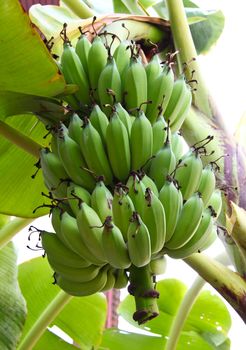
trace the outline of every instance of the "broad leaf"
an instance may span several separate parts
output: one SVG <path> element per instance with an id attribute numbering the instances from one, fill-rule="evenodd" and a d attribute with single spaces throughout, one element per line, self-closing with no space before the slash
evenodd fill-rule
<path id="1" fill-rule="evenodd" d="M 59 72 L 58 68 L 42 41 L 40 36 L 29 20 L 28 16 L 23 10 L 18 0 L 13 0 L 9 1 L 0 1 L 1 22 L 0 31 L 0 91 L 5 90 L 30 94 L 44 96 L 54 96 L 62 92 L 65 87 L 65 83 L 64 79 Z"/>
<path id="2" fill-rule="evenodd" d="M 0 250 L 0 350 L 15 350 L 21 334 L 24 325 L 26 313 L 26 306 L 17 281 L 16 253 L 11 242 L 7 246 Z"/>
<path id="3" fill-rule="evenodd" d="M 55 334 L 48 330 L 44 333 L 44 334 L 40 339 L 38 343 L 35 347 L 35 350 L 52 350 L 56 349 L 63 350 L 78 350 L 78 347 L 75 346 L 65 341 L 61 338 Z"/>
<path id="4" fill-rule="evenodd" d="M 114 12 L 119 13 L 126 13 L 140 15 L 144 15 L 146 14 L 141 7 L 141 6 L 138 5 L 138 1 L 136 0 L 113 0 L 114 10 Z"/>
<path id="5" fill-rule="evenodd" d="M 231 320 L 230 315 L 225 305 L 219 297 L 207 291 L 202 291 L 192 308 L 180 337 L 189 337 L 191 333 L 202 339 L 207 345 L 212 346 L 211 349 L 215 349 L 219 346 L 228 346 L 229 340 L 226 338 L 231 325 Z M 174 279 L 168 279 L 157 282 L 157 288 L 160 293 L 160 298 L 158 299 L 158 303 L 160 314 L 158 317 L 150 321 L 145 325 L 138 326 L 132 319 L 132 315 L 135 310 L 134 300 L 131 296 L 127 296 L 120 305 L 119 312 L 122 317 L 136 327 L 167 337 L 169 334 L 172 323 L 185 294 L 186 288 L 182 282 Z"/>
<path id="6" fill-rule="evenodd" d="M 38 160 L 33 156 L 19 148 L 1 136 L 0 137 L 0 171 L 1 177 L 0 198 L 5 198 L 0 203 L 0 213 L 17 216 L 26 217 L 34 217 L 43 215 L 47 212 L 47 208 L 38 210 L 34 215 L 33 210 L 44 202 L 41 196 L 41 192 L 47 192 L 42 180 L 42 173 L 40 170 L 34 180 L 30 177 L 35 173 L 36 169 L 34 165 Z M 49 140 L 42 138 L 47 132 L 42 123 L 38 122 L 34 116 L 24 115 L 22 116 L 17 116 L 7 119 L 8 123 L 15 128 L 44 146 L 48 145 Z"/>
<path id="7" fill-rule="evenodd" d="M 106 317 L 106 298 L 101 294 L 95 294 L 88 297 L 74 297 L 69 302 L 55 319 L 52 324 L 57 326 L 79 344 L 84 349 L 89 349 L 99 344 L 104 326 Z M 46 260 L 42 258 L 36 258 L 24 263 L 19 266 L 19 276 L 20 286 L 27 303 L 28 313 L 23 336 L 32 328 L 33 324 L 41 315 L 60 290 L 58 286 L 53 285 L 53 273 Z M 46 349 L 46 345 L 49 341 L 50 335 L 45 334 L 33 349 Z M 57 337 L 57 343 L 52 349 L 59 349 L 59 337 Z M 43 347 L 39 346 L 43 343 Z"/>

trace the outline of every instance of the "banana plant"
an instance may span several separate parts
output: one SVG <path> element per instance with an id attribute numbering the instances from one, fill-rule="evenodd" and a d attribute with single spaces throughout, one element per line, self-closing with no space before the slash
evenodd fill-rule
<path id="1" fill-rule="evenodd" d="M 67 85 L 51 55 L 48 40 L 45 45 L 17 1 L 11 0 L 0 5 L 3 26 L 0 30 L 1 48 L 0 56 L 1 66 L 0 98 L 1 172 L 2 189 L 0 190 L 2 201 L 0 209 L 1 213 L 22 217 L 8 223 L 0 230 L 0 243 L 3 248 L 19 229 L 36 217 L 48 212 L 45 206 L 38 211 L 33 212 L 33 208 L 40 206 L 40 192 L 45 192 L 41 174 L 37 174 L 34 182 L 32 178 L 35 171 L 34 165 L 37 161 L 40 147 L 49 147 L 50 136 L 44 137 L 47 132 L 42 123 L 43 118 L 60 120 L 64 119 L 63 109 L 59 103 L 60 97 L 73 92 L 73 87 Z M 245 260 L 244 241 L 245 229 L 243 223 L 245 214 L 243 210 L 233 205 L 234 211 L 230 216 L 231 200 L 244 207 L 243 190 L 233 191 L 232 187 L 236 183 L 243 183 L 245 172 L 240 171 L 245 168 L 244 154 L 236 151 L 236 145 L 226 133 L 223 126 L 223 120 L 219 118 L 204 83 L 196 61 L 192 61 L 186 71 L 187 79 L 191 79 L 192 71 L 196 70 L 196 78 L 199 82 L 198 90 L 193 99 L 193 108 L 183 127 L 183 133 L 188 144 L 192 145 L 209 134 L 216 135 L 216 155 L 224 154 L 224 149 L 232 156 L 219 163 L 224 175 L 221 181 L 228 191 L 224 214 L 221 218 L 221 223 L 225 228 L 225 234 L 231 233 L 230 239 L 236 244 L 234 261 L 240 261 L 240 270 L 241 276 L 236 274 L 221 264 L 201 254 L 196 254 L 185 259 L 186 263 L 193 267 L 199 274 L 216 288 L 231 304 L 244 320 L 246 315 L 244 299 L 246 284 L 243 277 Z M 95 29 L 99 32 L 105 31 L 105 23 L 108 31 L 115 33 L 123 39 L 129 35 L 122 27 L 122 23 L 133 24 L 130 31 L 131 35 L 130 39 L 140 40 L 147 57 L 152 48 L 144 33 L 148 32 L 148 39 L 155 44 L 163 43 L 169 50 L 175 48 L 179 50 L 179 66 L 196 56 L 193 39 L 190 34 L 186 14 L 190 17 L 189 23 L 202 25 L 206 20 L 206 16 L 190 5 L 193 11 L 184 11 L 183 2 L 177 1 L 166 1 L 166 6 L 161 6 L 156 3 L 147 1 L 135 2 L 126 1 L 114 2 L 114 9 L 118 12 L 124 12 L 128 14 L 98 15 Z M 69 21 L 69 35 L 75 38 L 78 34 L 77 26 L 81 25 L 85 31 L 91 28 L 93 9 L 82 1 L 64 1 L 61 7 L 42 9 L 35 18 L 35 7 L 31 12 L 31 17 L 35 24 L 39 26 L 48 39 L 54 35 L 52 54 L 59 55 L 61 51 L 61 42 L 59 38 L 60 24 Z M 59 341 L 65 349 L 75 347 L 63 343 L 47 330 L 48 326 L 70 301 L 70 297 L 59 291 L 56 296 L 52 294 L 47 300 L 54 301 L 42 305 L 40 310 L 35 313 L 37 321 L 28 320 L 20 344 L 20 349 L 42 348 L 49 342 L 54 344 Z M 64 318 L 55 323 L 68 333 L 76 343 L 89 349 L 93 346 L 116 348 L 123 339 L 120 333 L 115 338 L 115 330 L 106 331 L 101 341 L 96 337 L 92 340 L 78 339 L 79 330 L 71 336 L 68 331 L 68 326 L 63 326 Z M 195 338 L 200 349 L 228 348 L 227 334 L 229 321 L 223 339 L 219 345 L 196 338 L 196 334 L 192 333 L 183 335 L 184 342 L 189 341 L 189 336 Z M 196 40 L 198 53 L 208 49 L 208 43 L 201 43 L 193 28 L 193 36 Z M 152 7 L 165 18 L 148 17 Z M 22 285 L 23 294 L 28 302 L 28 291 L 27 282 Z M 62 13 L 56 21 L 51 15 L 53 10 Z M 139 337 L 134 334 L 127 337 L 138 343 Z M 8 23 L 13 23 L 12 37 L 8 32 Z M 105 314 L 100 319 L 100 328 L 97 332 L 101 332 Z M 164 348 L 165 344 L 162 340 L 155 348 Z M 16 167 L 19 175 L 23 182 L 16 181 Z M 36 295 L 34 291 L 29 300 L 33 301 Z M 23 271 L 22 276 L 25 280 L 28 276 Z M 38 286 L 38 281 L 33 281 L 33 286 Z M 69 310 L 64 317 L 68 320 Z M 22 45 L 15 45 L 17 39 Z M 85 306 L 81 300 L 81 310 Z M 26 312 L 22 304 L 22 314 Z M 180 348 L 184 345 L 181 338 Z M 235 166 L 237 161 L 240 167 Z"/>

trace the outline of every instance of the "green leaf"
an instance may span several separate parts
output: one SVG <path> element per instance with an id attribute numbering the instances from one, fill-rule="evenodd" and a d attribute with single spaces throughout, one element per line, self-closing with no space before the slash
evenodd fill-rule
<path id="1" fill-rule="evenodd" d="M 207 20 L 197 23 L 191 25 L 190 28 L 196 49 L 198 54 L 208 52 L 212 45 L 216 43 L 222 32 L 223 31 L 225 19 L 222 11 L 211 11 L 207 16 Z"/>
<path id="2" fill-rule="evenodd" d="M 35 350 L 52 350 L 56 349 L 63 350 L 78 350 L 78 347 L 68 343 L 55 334 L 54 334 L 50 331 L 48 329 L 40 339 L 38 343 L 35 347 Z"/>
<path id="3" fill-rule="evenodd" d="M 36 29 L 32 26 L 27 14 L 23 10 L 18 0 L 0 1 L 1 22 L 0 31 L 0 90 L 5 90 L 43 96 L 54 96 L 64 91 L 65 83 L 64 79 L 59 72 L 58 68 L 41 39 Z"/>
<path id="4" fill-rule="evenodd" d="M 139 15 L 146 15 L 146 14 L 140 6 L 139 6 L 137 1 L 135 0 L 113 0 L 114 12 L 119 13 L 127 13 Z"/>
<path id="5" fill-rule="evenodd" d="M 223 349 L 222 345 L 227 349 L 229 342 L 227 335 L 231 325 L 231 320 L 230 315 L 223 301 L 216 295 L 208 291 L 202 291 L 192 308 L 181 335 L 179 342 L 180 349 L 184 346 L 183 342 L 188 343 L 194 336 L 194 341 L 198 349 L 202 348 L 207 349 L 216 349 L 219 345 Z M 168 337 L 172 323 L 184 296 L 187 288 L 181 281 L 174 279 L 167 279 L 157 282 L 157 289 L 160 293 L 160 297 L 158 300 L 158 304 L 160 312 L 159 316 L 146 324 L 138 326 L 131 316 L 135 310 L 134 300 L 132 296 L 127 296 L 121 303 L 119 307 L 119 313 L 126 321 L 138 328 Z"/>
<path id="6" fill-rule="evenodd" d="M 46 189 L 43 183 L 42 173 L 40 170 L 34 180 L 31 177 L 36 170 L 34 165 L 38 160 L 33 156 L 19 148 L 1 136 L 0 137 L 0 171 L 1 177 L 0 198 L 4 198 L 0 204 L 0 213 L 17 216 L 26 217 L 35 217 L 43 215 L 47 212 L 47 208 L 38 210 L 34 215 L 32 212 L 35 208 L 43 203 L 43 199 L 41 196 L 41 191 L 46 192 Z M 48 133 L 43 124 L 37 121 L 37 119 L 33 116 L 25 115 L 8 118 L 7 120 L 9 124 L 44 146 L 48 145 L 49 139 L 44 140 L 43 136 Z"/>
<path id="7" fill-rule="evenodd" d="M 1 350 L 15 350 L 21 334 L 24 325 L 26 314 L 26 307 L 25 302 L 18 285 L 17 278 L 16 253 L 12 243 L 10 243 L 0 251 L 0 321 L 0 346 Z"/>
<path id="8" fill-rule="evenodd" d="M 88 297 L 73 297 L 55 319 L 52 324 L 57 326 L 67 334 L 74 340 L 84 349 L 88 349 L 99 344 L 105 323 L 106 315 L 106 298 L 101 294 L 95 294 Z M 23 335 L 24 337 L 30 329 L 32 329 L 34 323 L 57 295 L 60 290 L 58 286 L 53 285 L 53 272 L 49 266 L 46 259 L 40 258 L 36 258 L 24 263 L 19 266 L 19 276 L 20 286 L 27 303 L 28 313 Z M 41 349 L 47 349 L 43 337 L 48 337 L 46 333 L 40 340 L 38 344 L 35 346 L 34 350 Z M 57 345 L 52 349 L 59 349 L 59 339 L 57 339 Z M 39 345 L 41 341 L 44 345 L 43 348 Z"/>

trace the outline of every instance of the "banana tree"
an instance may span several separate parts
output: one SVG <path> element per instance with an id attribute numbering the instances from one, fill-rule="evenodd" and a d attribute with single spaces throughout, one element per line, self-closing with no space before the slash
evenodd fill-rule
<path id="1" fill-rule="evenodd" d="M 2 214 L 20 217 L 8 222 L 0 231 L 1 246 L 6 245 L 18 230 L 30 222 L 34 218 L 48 213 L 46 205 L 33 213 L 34 208 L 40 206 L 40 192 L 46 192 L 40 172 L 32 181 L 34 170 L 33 164 L 38 162 L 40 148 L 49 147 L 50 135 L 43 137 L 47 132 L 42 121 L 59 121 L 65 118 L 63 106 L 59 102 L 61 98 L 76 91 L 76 87 L 67 85 L 51 55 L 60 55 L 62 47 L 60 36 L 61 29 L 64 22 L 68 23 L 68 34 L 71 41 L 78 37 L 78 25 L 84 31 L 95 30 L 99 33 L 106 31 L 118 36 L 122 40 L 130 35 L 131 39 L 140 41 L 147 58 L 151 55 L 154 43 L 167 51 L 178 49 L 178 66 L 181 71 L 183 63 L 196 57 L 195 41 L 199 52 L 208 49 L 209 43 L 199 40 L 199 26 L 208 20 L 204 14 L 189 1 L 185 13 L 182 1 L 168 1 L 164 4 L 154 4 L 153 9 L 165 18 L 147 16 L 153 3 L 137 2 L 132 1 L 114 2 L 115 12 L 123 12 L 127 14 L 101 15 L 94 24 L 91 18 L 95 10 L 88 4 L 82 1 L 63 1 L 60 7 L 34 7 L 31 12 L 32 21 L 37 25 L 47 38 L 45 45 L 16 0 L 2 5 L 1 51 L 0 55 L 1 65 L 0 103 L 1 121 L 0 127 L 2 152 L 0 166 L 2 170 L 1 209 Z M 224 237 L 229 235 L 234 248 L 232 257 L 239 274 L 233 272 L 221 264 L 201 254 L 195 254 L 183 259 L 224 296 L 245 321 L 245 262 L 244 239 L 245 232 L 243 222 L 245 205 L 241 188 L 234 190 L 233 186 L 244 181 L 244 155 L 224 129 L 223 121 L 218 115 L 203 81 L 197 62 L 192 60 L 185 71 L 188 80 L 193 79 L 193 69 L 199 84 L 193 98 L 193 106 L 182 128 L 182 132 L 188 145 L 192 145 L 212 134 L 217 142 L 209 152 L 218 158 L 225 153 L 231 156 L 220 159 L 221 176 L 218 181 L 228 194 L 224 199 L 224 210 L 220 218 L 220 235 Z M 91 348 L 95 346 L 114 348 L 134 346 L 145 347 L 156 340 L 130 333 L 125 335 L 116 330 L 105 331 L 102 338 L 103 324 L 105 320 L 105 302 L 102 297 L 74 298 L 48 285 L 49 267 L 42 264 L 41 259 L 25 264 L 20 268 L 20 284 L 29 310 L 33 310 L 28 315 L 19 349 L 40 348 L 50 342 L 50 348 L 60 342 L 59 348 L 74 348 L 47 329 L 48 325 L 53 322 L 71 337 L 80 347 Z M 194 348 L 228 348 L 229 344 L 227 337 L 230 321 L 224 309 L 221 315 L 227 319 L 219 336 L 214 329 L 209 329 L 207 335 L 200 336 L 205 330 L 204 325 L 193 331 L 194 323 L 183 327 L 189 308 L 203 285 L 203 281 L 198 281 L 184 299 L 185 311 L 176 317 L 176 323 L 170 319 L 167 323 L 167 306 L 162 298 L 158 303 L 163 315 L 163 321 L 150 321 L 150 331 L 166 336 L 169 332 L 172 321 L 171 340 L 166 346 L 163 338 L 156 342 L 156 348 L 173 348 L 172 340 L 181 332 L 179 345 L 180 349 L 192 339 L 195 343 Z M 82 333 L 80 328 L 73 326 L 71 331 L 68 325 L 69 315 L 75 307 L 83 310 L 87 306 L 89 310 L 97 306 L 87 332 Z M 19 333 L 14 336 L 16 342 L 23 326 L 25 309 L 23 300 L 19 292 L 19 306 L 22 316 L 19 326 Z M 132 306 L 126 300 L 119 312 L 127 319 Z M 36 292 L 40 293 L 39 288 L 40 279 L 44 303 L 39 305 L 34 305 Z M 3 262 L 8 254 L 14 259 L 13 248 L 9 245 L 3 249 Z M 186 14 L 193 25 L 193 41 L 189 29 Z M 38 275 L 31 275 L 28 266 L 32 263 L 32 269 L 36 269 Z M 28 288 L 28 279 L 33 279 L 33 289 Z M 8 29 L 7 23 L 12 23 L 11 33 Z M 122 22 L 128 28 L 129 32 L 122 28 Z M 184 290 L 178 300 L 180 304 L 184 294 Z M 164 322 L 169 325 L 164 332 L 163 328 Z M 49 39 L 53 36 L 52 51 Z M 16 172 L 16 163 L 19 169 L 18 179 Z M 232 201 L 235 202 L 231 216 Z M 21 45 L 16 46 L 17 37 Z M 222 337 L 216 344 L 216 337 Z M 87 316 L 84 321 L 78 317 L 80 322 L 86 322 Z M 170 288 L 169 297 L 174 292 Z M 176 309 L 170 313 L 174 317 Z M 93 330 L 95 322 L 99 325 Z M 203 160 L 209 162 L 209 156 Z M 42 270 L 43 278 L 39 276 Z M 202 301 L 202 307 L 207 308 Z"/>

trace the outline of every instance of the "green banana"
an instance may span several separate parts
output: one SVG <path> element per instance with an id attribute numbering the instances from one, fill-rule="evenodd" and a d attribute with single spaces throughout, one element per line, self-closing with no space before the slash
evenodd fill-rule
<path id="1" fill-rule="evenodd" d="M 159 257 L 156 258 L 151 260 L 150 264 L 150 268 L 151 274 L 155 276 L 157 275 L 161 275 L 165 273 L 166 269 L 167 261 L 166 262 L 166 258 L 163 254 L 163 256 Z"/>
<path id="2" fill-rule="evenodd" d="M 153 102 L 147 106 L 146 115 L 152 124 L 156 121 L 158 116 L 162 111 L 166 117 L 165 111 L 170 100 L 174 84 L 174 75 L 171 67 L 165 64 L 159 76 L 151 80 L 150 81 L 148 87 L 148 100 Z"/>
<path id="3" fill-rule="evenodd" d="M 166 241 L 170 240 L 174 232 L 183 204 L 183 199 L 181 191 L 179 190 L 175 184 L 175 183 L 172 178 L 168 178 L 161 189 L 159 195 L 159 199 L 161 202 L 164 208 L 166 219 Z"/>
<path id="4" fill-rule="evenodd" d="M 48 256 L 48 260 L 50 265 L 54 271 L 63 277 L 72 282 L 85 282 L 89 281 L 93 279 L 98 275 L 100 268 L 99 266 L 91 265 L 88 266 L 83 268 L 78 268 L 67 266 L 59 262 L 53 260 L 51 259 L 53 258 Z"/>
<path id="5" fill-rule="evenodd" d="M 99 180 L 96 185 L 96 186 L 91 195 L 91 207 L 96 211 L 102 222 L 106 219 L 107 216 L 111 216 L 112 214 L 112 205 L 113 197 L 111 193 L 105 185 L 102 179 L 99 178 Z"/>
<path id="6" fill-rule="evenodd" d="M 98 36 L 96 36 L 93 41 L 88 54 L 88 72 L 91 89 L 94 91 L 94 95 L 97 100 L 98 98 L 98 83 L 99 77 L 101 73 L 107 62 L 107 57 L 108 55 L 107 50 L 104 45 L 102 39 Z"/>
<path id="7" fill-rule="evenodd" d="M 202 172 L 199 185 L 198 188 L 198 192 L 200 192 L 203 200 L 204 206 L 206 207 L 213 192 L 214 192 L 216 184 L 216 180 L 212 164 L 208 164 L 202 171 Z"/>
<path id="8" fill-rule="evenodd" d="M 153 155 L 155 155 L 163 146 L 167 136 L 167 124 L 163 116 L 159 116 L 157 120 L 154 123 L 152 127 L 153 137 Z M 173 144 L 172 142 L 172 146 L 173 148 Z M 170 137 L 172 136 L 170 135 L 169 135 Z"/>
<path id="9" fill-rule="evenodd" d="M 74 183 L 80 185 L 88 190 L 92 190 L 95 185 L 95 181 L 87 169 L 87 165 L 83 157 L 78 144 L 71 138 L 70 138 L 66 129 L 63 129 L 62 134 L 58 136 L 57 140 L 58 146 L 58 150 L 60 159 L 67 173 Z"/>
<path id="10" fill-rule="evenodd" d="M 80 256 L 71 250 L 67 247 L 59 240 L 58 236 L 54 233 L 49 232 L 45 231 L 41 231 L 40 234 L 41 234 L 42 246 L 47 256 L 58 262 L 63 262 L 64 265 L 77 268 L 82 268 L 86 266 L 88 266 L 88 262 L 86 261 Z"/>
<path id="11" fill-rule="evenodd" d="M 124 181 L 129 176 L 131 164 L 131 155 L 130 150 L 129 137 L 125 126 L 120 119 L 118 113 L 114 112 L 111 117 L 109 124 L 107 128 L 106 137 L 107 149 L 108 155 L 113 172 L 116 178 L 120 180 L 120 181 Z"/>
<path id="12" fill-rule="evenodd" d="M 179 258 L 183 259 L 192 254 L 202 250 L 202 248 L 207 242 L 207 238 L 209 238 L 214 228 L 213 221 L 214 212 L 210 209 L 208 208 L 203 211 L 203 215 L 199 225 L 197 229 L 191 239 L 184 245 L 181 248 L 172 250 L 170 249 L 165 251 L 166 254 L 173 258 Z"/>
<path id="13" fill-rule="evenodd" d="M 153 150 L 153 134 L 151 124 L 145 115 L 143 111 L 140 110 L 137 115 L 132 125 L 131 132 L 130 140 L 131 154 L 132 158 L 131 159 L 131 170 L 137 170 L 142 168 L 146 163 L 151 158 Z"/>
<path id="14" fill-rule="evenodd" d="M 204 208 L 202 200 L 200 197 L 199 193 L 195 193 L 185 202 L 181 210 L 176 227 L 172 236 L 170 240 L 165 243 L 165 247 L 169 249 L 176 249 L 180 248 L 186 244 L 192 237 L 195 233 L 199 225 L 202 218 L 202 214 Z"/>
<path id="15" fill-rule="evenodd" d="M 103 225 L 97 213 L 89 206 L 85 202 L 81 202 L 79 211 L 77 214 L 77 223 L 80 235 L 84 243 L 87 247 L 90 252 L 96 256 L 96 258 L 102 262 L 107 262 L 107 260 L 103 250 L 102 241 L 102 237 Z"/>
<path id="16" fill-rule="evenodd" d="M 115 272 L 115 280 L 114 289 L 121 289 L 126 287 L 128 283 L 128 277 L 126 271 L 123 269 L 116 269 Z"/>
<path id="17" fill-rule="evenodd" d="M 125 126 L 127 130 L 129 138 L 130 138 L 131 133 L 132 121 L 130 116 L 126 110 L 122 107 L 121 103 L 117 102 L 119 103 L 115 103 L 114 106 L 115 111 L 118 113 L 120 119 Z"/>
<path id="18" fill-rule="evenodd" d="M 103 69 L 100 75 L 98 82 L 98 93 L 101 106 L 104 112 L 108 115 L 110 115 L 110 111 L 109 110 L 105 105 L 110 104 L 112 106 L 113 102 L 117 102 L 122 100 L 122 95 L 121 78 L 114 59 L 110 56 L 109 55 L 108 60 L 106 65 Z"/>
<path id="19" fill-rule="evenodd" d="M 149 90 L 154 79 L 155 80 L 161 73 L 162 67 L 161 69 L 160 61 L 157 54 L 155 54 L 151 59 L 147 65 L 145 67 L 146 74 L 147 78 L 148 90 L 148 96 L 149 94 Z"/>
<path id="20" fill-rule="evenodd" d="M 164 145 L 157 153 L 151 162 L 151 163 L 149 171 L 149 175 L 153 180 L 157 186 L 158 190 L 160 190 L 164 184 L 167 175 L 172 173 L 174 170 L 176 166 L 176 159 L 174 154 L 172 150 L 171 144 L 169 141 L 168 136 Z"/>
<path id="21" fill-rule="evenodd" d="M 108 216 L 104 223 L 104 227 L 102 235 L 102 243 L 104 252 L 109 264 L 115 268 L 119 269 L 123 269 L 127 268 L 132 264 L 129 257 L 128 252 L 124 239 L 120 230 L 112 221 L 112 217 Z"/>
<path id="22" fill-rule="evenodd" d="M 132 201 L 130 197 L 122 186 L 120 184 L 116 186 L 114 190 L 114 194 L 112 204 L 112 209 L 113 221 L 115 224 L 120 230 L 122 234 L 125 241 L 127 241 L 127 233 L 130 222 L 130 219 L 132 215 L 134 210 L 134 206 Z"/>
<path id="23" fill-rule="evenodd" d="M 79 210 L 79 203 L 82 201 L 89 205 L 90 205 L 91 199 L 90 193 L 85 189 L 82 187 L 70 182 L 70 183 L 67 189 L 67 199 L 71 209 L 72 209 L 74 215 L 76 216 Z"/>
<path id="24" fill-rule="evenodd" d="M 90 103 L 89 92 L 89 85 L 86 73 L 74 48 L 69 43 L 65 42 L 63 50 L 61 57 L 61 69 L 67 83 L 74 84 L 78 85 L 78 91 L 75 92 L 75 96 L 81 103 L 86 104 Z"/>
<path id="25" fill-rule="evenodd" d="M 181 128 L 190 109 L 192 101 L 192 95 L 189 87 L 186 90 L 186 96 L 183 102 L 183 104 L 180 110 L 177 114 L 176 118 L 174 118 L 170 124 L 170 127 L 173 133 L 178 131 Z"/>
<path id="26" fill-rule="evenodd" d="M 138 108 L 140 107 L 142 103 L 147 102 L 147 78 L 146 73 L 144 67 L 137 58 L 133 56 L 130 61 L 130 65 L 126 69 L 125 73 L 124 80 L 123 94 L 125 94 L 125 103 L 128 110 Z M 143 113 L 146 109 L 146 105 L 142 105 Z"/>
<path id="27" fill-rule="evenodd" d="M 196 150 L 194 151 L 190 151 L 183 156 L 180 165 L 177 169 L 175 173 L 175 179 L 178 183 L 183 196 L 183 199 L 186 200 L 195 192 L 198 190 L 203 168 L 203 165 L 199 154 Z"/>
<path id="28" fill-rule="evenodd" d="M 131 53 L 129 49 L 130 41 L 124 40 L 117 46 L 113 54 L 120 76 L 123 76 L 127 67 L 129 66 L 130 61 Z"/>
<path id="29" fill-rule="evenodd" d="M 116 281 L 115 274 L 115 269 L 109 268 L 107 272 L 107 281 L 103 288 L 102 287 L 101 292 L 105 292 L 110 290 L 114 288 L 115 282 Z"/>
<path id="30" fill-rule="evenodd" d="M 162 204 L 156 195 L 152 192 L 150 188 L 147 188 L 145 192 L 145 199 L 143 213 L 142 217 L 143 217 L 144 222 L 147 227 L 149 231 L 151 243 L 151 250 L 152 254 L 159 252 L 163 247 L 165 242 L 166 232 L 166 221 L 164 208 Z"/>
<path id="31" fill-rule="evenodd" d="M 146 188 L 147 188 L 147 187 L 151 189 L 154 194 L 158 197 L 159 195 L 159 193 L 155 183 L 150 177 L 143 173 L 140 177 L 142 182 Z"/>
<path id="32" fill-rule="evenodd" d="M 103 145 L 103 142 L 97 130 L 96 130 L 88 119 L 84 119 L 84 125 L 82 131 L 81 143 L 80 144 L 81 150 L 87 163 L 90 170 L 97 176 L 103 176 L 106 185 L 112 183 L 113 177 L 109 162 Z"/>
<path id="33" fill-rule="evenodd" d="M 131 261 L 135 266 L 139 267 L 144 266 L 150 262 L 151 258 L 151 245 L 150 234 L 147 227 L 142 220 L 137 212 L 134 212 L 130 220 L 130 223 L 128 228 L 127 237 L 127 244 L 129 256 Z"/>
<path id="34" fill-rule="evenodd" d="M 75 113 L 70 117 L 70 119 L 68 129 L 68 133 L 69 137 L 73 139 L 78 145 L 80 144 L 81 134 L 81 130 L 83 123 L 80 117 Z"/>
<path id="35" fill-rule="evenodd" d="M 172 134 L 171 142 L 172 144 L 172 150 L 175 155 L 177 161 L 181 159 L 184 153 L 184 145 L 185 143 L 183 138 L 178 132 Z"/>
<path id="36" fill-rule="evenodd" d="M 106 147 L 106 133 L 107 127 L 109 123 L 108 119 L 104 112 L 101 109 L 99 105 L 95 104 L 94 104 L 91 112 L 89 118 L 90 121 L 93 126 L 98 132 L 100 136 L 104 146 Z"/>
<path id="37" fill-rule="evenodd" d="M 101 291 L 105 285 L 107 281 L 107 271 L 109 267 L 105 266 L 106 267 L 102 267 L 97 276 L 93 279 L 87 282 L 77 282 L 71 281 L 56 273 L 54 277 L 55 277 L 56 284 L 63 290 L 67 293 L 74 296 L 86 296 L 94 294 L 97 292 Z"/>
<path id="38" fill-rule="evenodd" d="M 88 60 L 88 55 L 91 47 L 91 43 L 90 42 L 85 34 L 82 34 L 79 38 L 76 44 L 75 50 L 78 56 L 87 75 L 88 75 L 89 68 L 88 70 L 89 63 Z"/>
<path id="39" fill-rule="evenodd" d="M 167 106 L 165 110 L 163 110 L 163 113 L 165 117 L 166 121 L 169 121 L 171 126 L 177 118 L 185 103 L 186 105 L 187 101 L 187 97 L 189 93 L 190 95 L 191 93 L 189 86 L 187 86 L 184 76 L 180 76 L 174 83 L 172 93 Z"/>
<path id="40" fill-rule="evenodd" d="M 132 201 L 135 209 L 140 215 L 142 218 L 143 213 L 145 198 L 145 192 L 146 188 L 144 184 L 139 178 L 136 173 L 132 173 L 129 178 L 126 185 L 129 190 L 128 194 Z"/>
<path id="41" fill-rule="evenodd" d="M 214 210 L 216 213 L 216 218 L 218 218 L 220 214 L 222 207 L 223 204 L 222 199 L 221 191 L 218 189 L 216 189 L 212 194 L 207 204 L 207 207 L 211 206 Z"/>
<path id="42" fill-rule="evenodd" d="M 40 150 L 40 162 L 44 177 L 45 183 L 49 190 L 51 191 L 57 196 L 62 198 L 66 196 L 65 191 L 66 193 L 66 187 L 67 185 L 61 180 L 67 180 L 68 178 L 67 172 L 65 170 L 60 160 L 55 153 L 51 152 L 50 152 L 48 148 L 45 148 Z"/>

